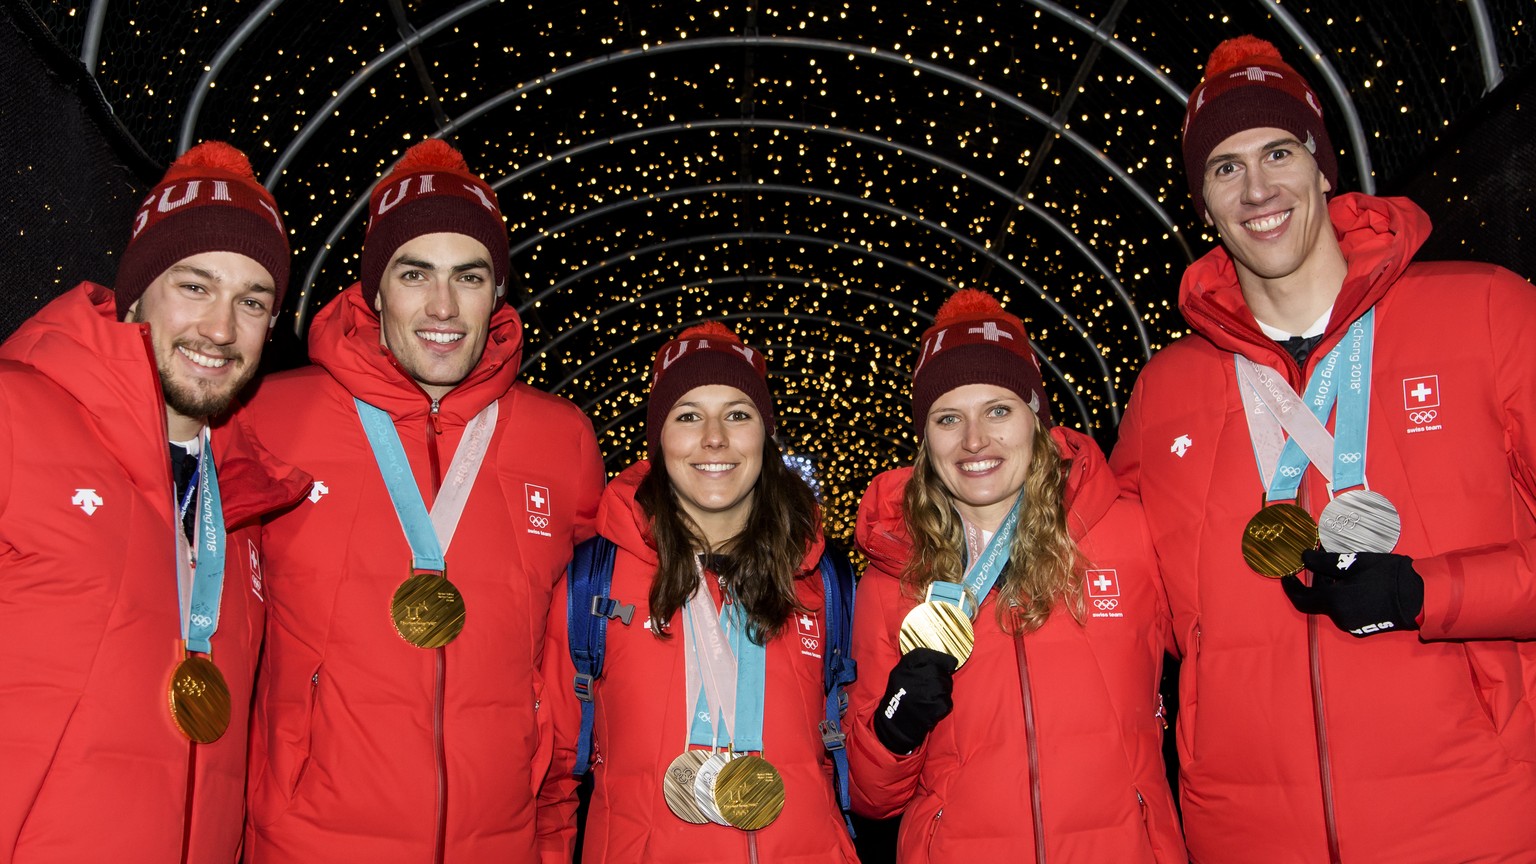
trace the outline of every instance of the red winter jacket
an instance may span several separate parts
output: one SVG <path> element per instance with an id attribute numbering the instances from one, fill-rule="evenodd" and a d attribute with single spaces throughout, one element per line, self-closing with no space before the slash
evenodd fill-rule
<path id="1" fill-rule="evenodd" d="M 47 305 L 0 347 L 0 863 L 114 860 L 154 864 L 235 861 L 243 812 L 248 710 L 264 615 L 264 589 L 257 516 L 299 498 L 310 478 L 276 461 L 232 424 L 215 425 L 211 433 L 228 536 L 224 584 L 211 656 L 229 684 L 233 718 L 222 738 L 208 745 L 194 745 L 176 729 L 168 710 L 169 675 L 183 657 L 176 575 L 178 519 L 174 511 L 165 408 L 147 325 L 118 323 L 111 291 L 86 282 Z"/>
<path id="2" fill-rule="evenodd" d="M 756 832 L 757 856 L 749 858 L 748 833 L 733 827 L 685 823 L 668 809 L 662 793 L 662 771 L 687 748 L 686 683 L 680 614 L 668 620 L 669 639 L 656 638 L 649 628 L 648 594 L 658 559 L 649 539 L 649 519 L 633 497 L 650 464 L 643 460 L 623 472 L 604 492 L 596 530 L 618 546 L 610 597 L 635 607 L 629 626 L 612 619 L 607 624 L 604 673 L 596 685 L 594 787 L 581 854 L 582 864 L 657 862 L 673 864 L 762 861 L 778 864 L 822 864 L 857 861 L 831 785 L 831 770 L 818 727 L 824 715 L 822 640 L 826 635 L 822 583 L 816 566 L 822 550 L 821 538 L 809 549 L 796 584 L 799 602 L 809 610 L 767 646 L 763 756 L 781 772 L 785 787 L 785 809 L 771 825 Z M 555 755 L 540 800 L 539 823 L 543 861 L 570 862 L 575 838 L 576 780 L 571 777 L 581 711 L 572 687 L 574 671 L 567 642 L 566 587 L 562 582 L 551 609 L 544 662 L 546 706 L 554 711 Z"/>
<path id="3" fill-rule="evenodd" d="M 467 378 L 435 405 L 379 344 L 379 321 L 354 284 L 317 315 L 309 342 L 315 366 L 267 378 L 244 416 L 275 451 L 308 468 L 317 480 L 309 497 L 265 528 L 271 573 L 271 610 L 253 733 L 251 802 L 246 862 L 510 862 L 535 860 L 534 797 L 548 761 L 548 737 L 537 677 L 550 598 L 577 541 L 589 536 L 603 477 L 592 425 L 572 403 L 514 382 L 521 354 L 522 326 L 510 306 L 494 313 L 484 356 Z M 447 555 L 447 575 L 464 596 L 467 621 L 459 637 L 441 649 L 416 648 L 397 635 L 389 614 L 390 596 L 411 571 L 410 550 L 355 410 L 354 395 L 390 413 L 428 508 L 468 421 L 492 400 L 499 400 L 498 424 Z"/>
<path id="4" fill-rule="evenodd" d="M 954 710 L 911 755 L 893 755 L 875 737 L 870 718 L 880 708 L 888 674 L 898 661 L 900 623 L 917 600 L 906 595 L 898 577 L 911 554 L 902 503 L 910 468 L 880 474 L 863 497 L 856 536 L 870 562 L 858 590 L 853 646 L 860 677 L 852 688 L 848 728 L 855 810 L 877 819 L 902 814 L 897 853 L 901 862 L 1033 862 L 1038 838 L 1050 863 L 1183 862 L 1184 852 L 1161 755 L 1163 725 L 1157 691 L 1167 633 L 1167 609 L 1158 584 L 1142 516 L 1134 505 L 1121 499 L 1096 444 L 1081 434 L 1058 426 L 1051 432 L 1064 459 L 1072 460 L 1067 491 L 1069 528 L 1087 561 L 1084 622 L 1058 607 L 1043 627 L 1023 637 L 1022 661 L 1013 637 L 997 623 L 995 592 L 984 601 L 977 616 L 974 654 L 954 676 Z M 1027 742 L 1038 745 L 1039 766 L 1030 766 Z M 1037 798 L 1044 822 L 1037 827 L 1031 810 Z"/>
<path id="5" fill-rule="evenodd" d="M 1186 834 L 1193 858 L 1206 862 L 1252 861 L 1258 849 L 1266 862 L 1326 862 L 1332 832 L 1344 862 L 1536 861 L 1536 643 L 1536 611 L 1536 472 L 1536 290 L 1497 267 L 1471 263 L 1410 263 L 1429 230 L 1428 218 L 1408 201 L 1346 194 L 1331 201 L 1330 213 L 1349 268 L 1323 338 L 1303 371 L 1261 331 L 1244 303 L 1229 256 L 1217 248 L 1185 273 L 1180 306 L 1197 333 L 1160 352 L 1142 372 L 1123 422 L 1113 464 L 1124 485 L 1144 503 L 1170 599 L 1183 660 L 1177 725 Z M 1323 617 L 1310 619 L 1293 608 L 1276 582 L 1253 573 L 1240 555 L 1241 535 L 1263 494 L 1235 377 L 1233 352 L 1280 371 L 1296 390 L 1359 315 L 1374 305 L 1376 322 L 1366 473 L 1371 489 L 1387 496 L 1401 513 L 1403 531 L 1396 552 L 1411 557 L 1426 586 L 1422 629 L 1354 638 Z M 1315 467 L 1304 478 L 1301 504 L 1316 516 L 1329 497 Z"/>

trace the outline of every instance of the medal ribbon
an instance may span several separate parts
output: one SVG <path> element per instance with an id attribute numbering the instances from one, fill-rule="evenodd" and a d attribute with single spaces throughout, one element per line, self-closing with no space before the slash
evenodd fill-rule
<path id="1" fill-rule="evenodd" d="M 928 588 L 928 600 L 948 603 L 962 609 L 969 617 L 974 618 L 981 603 L 993 587 L 1010 558 L 1012 541 L 1018 524 L 1024 493 L 1022 489 L 998 529 L 977 558 L 972 562 L 968 543 L 966 558 L 966 573 L 961 582 L 934 581 Z"/>
<path id="2" fill-rule="evenodd" d="M 498 402 L 492 401 L 469 422 L 451 461 L 430 514 L 424 504 L 393 421 L 385 411 L 354 398 L 359 416 L 412 554 L 412 564 L 415 569 L 442 572 L 446 570 L 445 555 L 455 533 L 472 485 L 483 463 L 498 413 Z"/>
<path id="3" fill-rule="evenodd" d="M 177 577 L 181 635 L 188 651 L 211 654 L 211 638 L 217 630 L 224 576 L 226 537 L 222 506 L 209 434 L 205 428 L 202 434 L 198 468 L 192 483 L 200 476 L 197 517 L 195 523 L 195 569 L 193 565 L 193 549 L 183 531 L 181 520 L 177 519 L 174 526 L 177 543 Z"/>
<path id="4" fill-rule="evenodd" d="M 684 607 L 685 626 L 684 645 L 687 688 L 691 704 L 689 744 L 718 748 L 720 740 L 728 740 L 734 752 L 761 752 L 766 672 L 766 647 L 750 640 L 747 614 L 739 602 L 728 602 L 717 612 L 701 575 L 700 581 Z"/>
<path id="5" fill-rule="evenodd" d="M 1374 325 L 1373 308 L 1350 325 L 1348 335 L 1315 367 L 1303 396 L 1299 396 L 1276 371 L 1234 353 L 1235 366 L 1256 461 L 1268 501 L 1295 500 L 1307 464 L 1315 465 L 1334 489 L 1363 485 Z M 1336 403 L 1339 407 L 1335 421 L 1337 439 L 1324 426 Z M 1347 371 L 1341 384 L 1338 374 L 1341 359 Z"/>

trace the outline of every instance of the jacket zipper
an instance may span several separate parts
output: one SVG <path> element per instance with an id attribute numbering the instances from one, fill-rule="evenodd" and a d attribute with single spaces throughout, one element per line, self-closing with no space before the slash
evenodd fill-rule
<path id="1" fill-rule="evenodd" d="M 1314 731 L 1316 740 L 1326 838 L 1330 864 L 1342 864 L 1331 770 L 1331 755 L 1327 732 L 1325 702 L 1322 675 L 1318 615 L 1308 615 L 1307 630 L 1310 687 L 1313 706 Z M 1306 365 L 1298 364 L 1285 353 L 1298 373 L 1297 381 L 1304 387 L 1311 368 L 1315 368 L 1316 350 L 1308 356 Z M 1308 487 L 1304 486 L 1299 491 L 1297 504 L 1310 513 L 1310 496 Z"/>
<path id="2" fill-rule="evenodd" d="M 192 819 L 195 795 L 197 742 L 188 740 L 187 769 L 183 811 L 183 827 L 180 860 L 182 864 L 188 864 L 191 854 Z M 154 391 L 157 395 L 157 404 L 162 421 L 161 426 L 162 438 L 169 441 L 168 422 L 165 417 L 166 405 L 158 377 L 158 366 L 149 325 L 141 323 L 137 325 L 150 367 L 155 372 Z M 175 482 L 168 456 L 164 459 L 166 487 L 171 490 L 170 511 L 172 522 L 177 531 L 182 529 L 175 501 Z"/>
<path id="3" fill-rule="evenodd" d="M 1030 787 L 1030 802 L 1033 820 L 1034 847 L 1036 864 L 1046 864 L 1045 837 L 1043 819 L 1038 740 L 1036 731 L 1034 707 L 1022 632 L 1016 630 L 1014 637 L 1025 724 Z"/>
<path id="4" fill-rule="evenodd" d="M 435 677 L 433 715 L 434 753 L 437 792 L 434 864 L 444 864 L 446 844 L 446 820 L 448 801 L 446 754 L 444 729 L 446 662 L 446 645 L 435 649 Z M 433 502 L 440 490 L 441 468 L 438 440 L 442 430 L 439 411 L 440 400 L 433 397 L 429 411 L 429 422 L 426 434 Z"/>

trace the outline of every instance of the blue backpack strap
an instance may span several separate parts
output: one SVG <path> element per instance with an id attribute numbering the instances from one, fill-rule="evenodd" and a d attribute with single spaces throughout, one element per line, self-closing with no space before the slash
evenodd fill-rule
<path id="1" fill-rule="evenodd" d="M 847 696 L 843 689 L 856 679 L 856 664 L 851 654 L 852 624 L 855 599 L 855 579 L 853 569 L 846 556 L 829 544 L 819 562 L 824 590 L 824 607 L 827 632 L 823 655 L 824 665 L 825 715 L 820 725 L 823 742 L 834 762 L 834 783 L 839 804 L 849 831 L 854 833 L 850 817 L 849 766 L 845 745 L 845 736 L 840 727 L 840 720 L 847 707 Z"/>
<path id="2" fill-rule="evenodd" d="M 615 545 L 600 535 L 581 543 L 573 551 L 573 557 L 568 569 L 567 621 L 569 649 L 575 670 L 573 686 L 581 705 L 581 726 L 573 774 L 579 778 L 590 770 L 595 712 L 593 689 L 595 680 L 602 675 L 607 618 L 619 617 L 627 626 L 634 612 L 634 606 L 618 603 L 608 596 L 614 568 Z"/>

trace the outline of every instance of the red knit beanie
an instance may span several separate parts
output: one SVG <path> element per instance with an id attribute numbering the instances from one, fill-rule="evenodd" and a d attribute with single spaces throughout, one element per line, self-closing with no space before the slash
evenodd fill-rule
<path id="1" fill-rule="evenodd" d="M 481 242 L 489 253 L 499 304 L 505 297 L 509 259 L 507 230 L 493 189 L 470 170 L 461 153 L 441 139 L 428 139 L 408 148 L 391 172 L 375 186 L 369 201 L 369 221 L 362 254 L 361 291 L 369 308 L 373 308 L 379 286 L 391 259 L 401 246 L 419 236 L 435 233 L 459 233 Z"/>
<path id="2" fill-rule="evenodd" d="M 273 197 L 256 180 L 247 157 L 240 150 L 220 141 L 207 141 L 192 148 L 177 158 L 141 205 L 133 223 L 132 234 L 120 262 L 114 285 L 118 318 L 125 318 L 128 310 L 160 275 L 183 258 L 208 252 L 233 252 L 245 255 L 263 266 L 274 280 L 274 321 L 289 278 L 290 249 L 285 228 Z"/>
<path id="3" fill-rule="evenodd" d="M 969 384 L 992 384 L 1012 391 L 1031 408 L 1042 425 L 1052 425 L 1049 401 L 1045 397 L 1040 363 L 1019 319 L 1005 311 L 991 293 L 967 288 L 956 293 L 941 306 L 934 324 L 923 334 L 919 359 L 913 374 L 913 419 L 918 439 L 924 437 L 928 413 L 934 401 L 947 392 Z"/>
<path id="4" fill-rule="evenodd" d="M 1337 159 L 1324 124 L 1321 103 L 1308 83 L 1283 60 L 1273 44 L 1251 36 L 1240 36 L 1218 44 L 1207 62 L 1203 81 L 1191 94 L 1184 123 L 1183 150 L 1186 172 L 1196 212 L 1204 219 L 1206 212 L 1203 190 L 1206 162 L 1215 148 L 1227 137 L 1249 129 L 1271 127 L 1289 132 L 1308 149 L 1331 186 L 1337 189 Z"/>
<path id="5" fill-rule="evenodd" d="M 695 387 L 718 384 L 732 386 L 746 394 L 758 410 L 768 436 L 773 436 L 775 428 L 772 402 L 768 387 L 766 364 L 761 352 L 745 346 L 733 332 L 720 322 L 710 321 L 687 329 L 662 347 L 654 361 L 647 409 L 647 443 L 651 460 L 655 461 L 661 453 L 661 431 L 671 409 L 682 396 Z"/>

